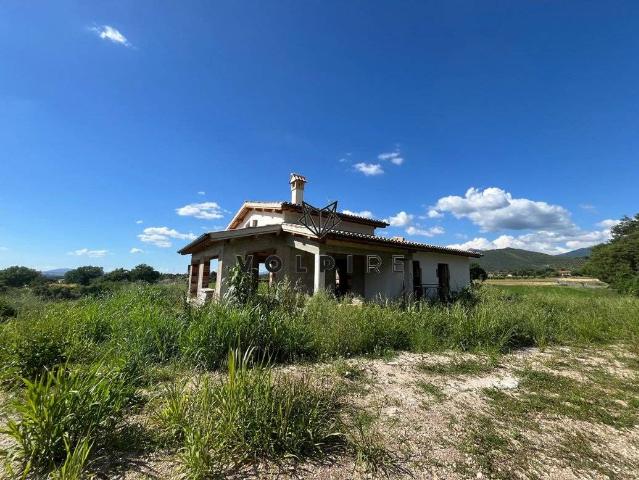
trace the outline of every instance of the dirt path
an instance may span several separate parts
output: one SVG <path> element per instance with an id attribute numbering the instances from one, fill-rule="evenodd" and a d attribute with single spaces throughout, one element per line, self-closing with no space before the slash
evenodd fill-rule
<path id="1" fill-rule="evenodd" d="M 280 369 L 284 374 L 307 370 L 316 375 L 333 375 L 346 387 L 346 402 L 366 424 L 367 435 L 359 455 L 373 452 L 373 458 L 356 461 L 354 453 L 296 464 L 288 462 L 283 465 L 260 465 L 239 475 L 245 478 L 282 478 L 341 479 L 382 477 L 427 479 L 518 478 L 574 479 L 589 478 L 639 478 L 639 357 L 621 346 L 604 350 L 557 348 L 544 351 L 529 349 L 496 359 L 475 355 L 402 353 L 391 359 L 359 359 L 307 366 L 290 366 Z M 108 478 L 174 478 L 177 474 L 175 453 L 157 452 L 152 455 L 127 459 L 126 465 Z"/>

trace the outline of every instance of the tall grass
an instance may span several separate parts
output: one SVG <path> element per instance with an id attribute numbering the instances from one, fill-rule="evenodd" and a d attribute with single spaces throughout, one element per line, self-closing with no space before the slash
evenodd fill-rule
<path id="1" fill-rule="evenodd" d="M 186 304 L 182 291 L 173 287 L 136 285 L 104 296 L 59 302 L 23 302 L 17 316 L 0 324 L 0 380 L 22 388 L 22 395 L 7 428 L 17 445 L 13 452 L 25 471 L 75 479 L 116 430 L 139 379 L 149 379 L 144 367 L 175 364 L 204 369 L 228 368 L 228 375 L 222 380 L 206 379 L 197 385 L 177 385 L 168 390 L 158 417 L 165 441 L 178 446 L 185 475 L 196 479 L 229 472 L 257 458 L 305 455 L 320 451 L 337 438 L 346 438 L 365 460 L 377 447 L 349 436 L 339 437 L 338 403 L 331 389 L 321 390 L 305 379 L 274 378 L 271 370 L 236 354 L 229 356 L 229 350 L 245 351 L 251 346 L 251 357 L 277 362 L 368 354 L 378 355 L 390 350 L 431 351 L 450 349 L 496 353 L 523 347 L 557 344 L 602 344 L 614 342 L 639 343 L 639 299 L 620 295 L 587 294 L 570 288 L 514 290 L 486 287 L 476 290 L 469 299 L 448 305 L 410 304 L 365 304 L 358 307 L 322 294 L 308 299 L 283 287 L 244 306 L 211 304 L 198 308 Z"/>
<path id="2" fill-rule="evenodd" d="M 104 297 L 53 303 L 30 310 L 22 310 L 17 318 L 0 325 L 0 364 L 5 378 L 25 377 L 33 379 L 44 372 L 64 363 L 92 363 L 108 355 L 124 356 L 145 364 L 182 363 L 211 370 L 224 364 L 229 349 L 253 346 L 276 362 L 337 356 L 383 353 L 388 350 L 428 351 L 446 349 L 493 351 L 503 352 L 526 346 L 543 346 L 556 343 L 602 343 L 637 340 L 639 336 L 639 300 L 633 297 L 572 294 L 569 289 L 555 288 L 556 292 L 513 292 L 487 286 L 477 291 L 473 302 L 459 302 L 449 305 L 390 305 L 367 304 L 358 307 L 321 294 L 301 302 L 299 296 L 279 292 L 280 298 L 268 298 L 245 307 L 217 304 L 196 308 L 185 303 L 180 291 L 160 286 L 135 286 Z"/>
<path id="3" fill-rule="evenodd" d="M 194 387 L 186 385 L 170 388 L 157 416 L 166 438 L 173 439 L 181 445 L 179 456 L 182 469 L 186 477 L 196 479 L 217 477 L 236 470 L 246 463 L 261 458 L 273 459 L 287 456 L 297 456 L 319 453 L 342 440 L 339 425 L 337 398 L 334 389 L 315 386 L 307 379 L 274 379 L 272 372 L 266 364 L 253 364 L 251 360 L 253 351 L 249 350 L 242 356 L 236 349 L 228 354 L 228 375 L 219 381 L 206 378 Z"/>
<path id="4" fill-rule="evenodd" d="M 93 445 L 103 446 L 113 433 L 132 394 L 128 378 L 117 370 L 107 369 L 100 365 L 95 365 L 87 369 L 68 369 L 59 367 L 41 376 L 36 381 L 24 380 L 25 388 L 22 396 L 14 405 L 15 418 L 9 420 L 5 433 L 12 437 L 16 442 L 12 456 L 22 464 L 25 471 L 31 470 L 37 473 L 50 472 L 60 466 L 59 474 L 70 475 L 72 471 L 81 470 Z"/>

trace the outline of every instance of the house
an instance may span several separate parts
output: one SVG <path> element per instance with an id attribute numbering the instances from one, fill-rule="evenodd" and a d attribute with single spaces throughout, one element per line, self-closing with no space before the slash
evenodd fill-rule
<path id="1" fill-rule="evenodd" d="M 470 284 L 469 266 L 471 257 L 480 257 L 478 253 L 408 241 L 400 237 L 388 237 L 377 235 L 375 230 L 390 226 L 385 221 L 337 212 L 335 202 L 324 209 L 317 209 L 304 202 L 305 176 L 290 174 L 291 201 L 264 202 L 260 201 L 246 201 L 233 217 L 225 230 L 203 234 L 177 252 L 191 257 L 189 272 L 189 298 L 198 302 L 211 298 L 222 298 L 228 288 L 226 276 L 229 267 L 239 263 L 254 275 L 257 283 L 258 272 L 268 271 L 270 283 L 287 278 L 309 294 L 328 289 L 338 295 L 351 294 L 367 299 L 381 298 L 390 299 L 412 294 L 418 297 L 438 297 L 444 299 Z M 213 288 L 209 288 L 212 259 L 217 261 L 217 279 Z"/>

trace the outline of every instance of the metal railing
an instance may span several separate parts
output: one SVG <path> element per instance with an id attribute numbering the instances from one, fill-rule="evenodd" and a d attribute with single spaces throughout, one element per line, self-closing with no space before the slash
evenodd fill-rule
<path id="1" fill-rule="evenodd" d="M 438 300 L 446 301 L 446 299 L 442 297 L 442 292 L 439 284 L 419 284 L 414 286 L 413 292 L 416 299 L 433 300 L 433 301 Z"/>

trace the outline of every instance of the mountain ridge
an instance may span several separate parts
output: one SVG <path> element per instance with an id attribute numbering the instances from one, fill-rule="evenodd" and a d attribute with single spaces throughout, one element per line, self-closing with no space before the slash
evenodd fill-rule
<path id="1" fill-rule="evenodd" d="M 483 256 L 476 261 L 488 272 L 505 271 L 530 270 L 541 270 L 546 268 L 563 269 L 573 270 L 581 266 L 585 263 L 587 256 L 573 256 L 569 255 L 582 249 L 559 255 L 553 255 L 521 249 L 509 248 L 499 249 L 481 251 Z M 574 255 L 580 255 L 578 252 Z"/>

